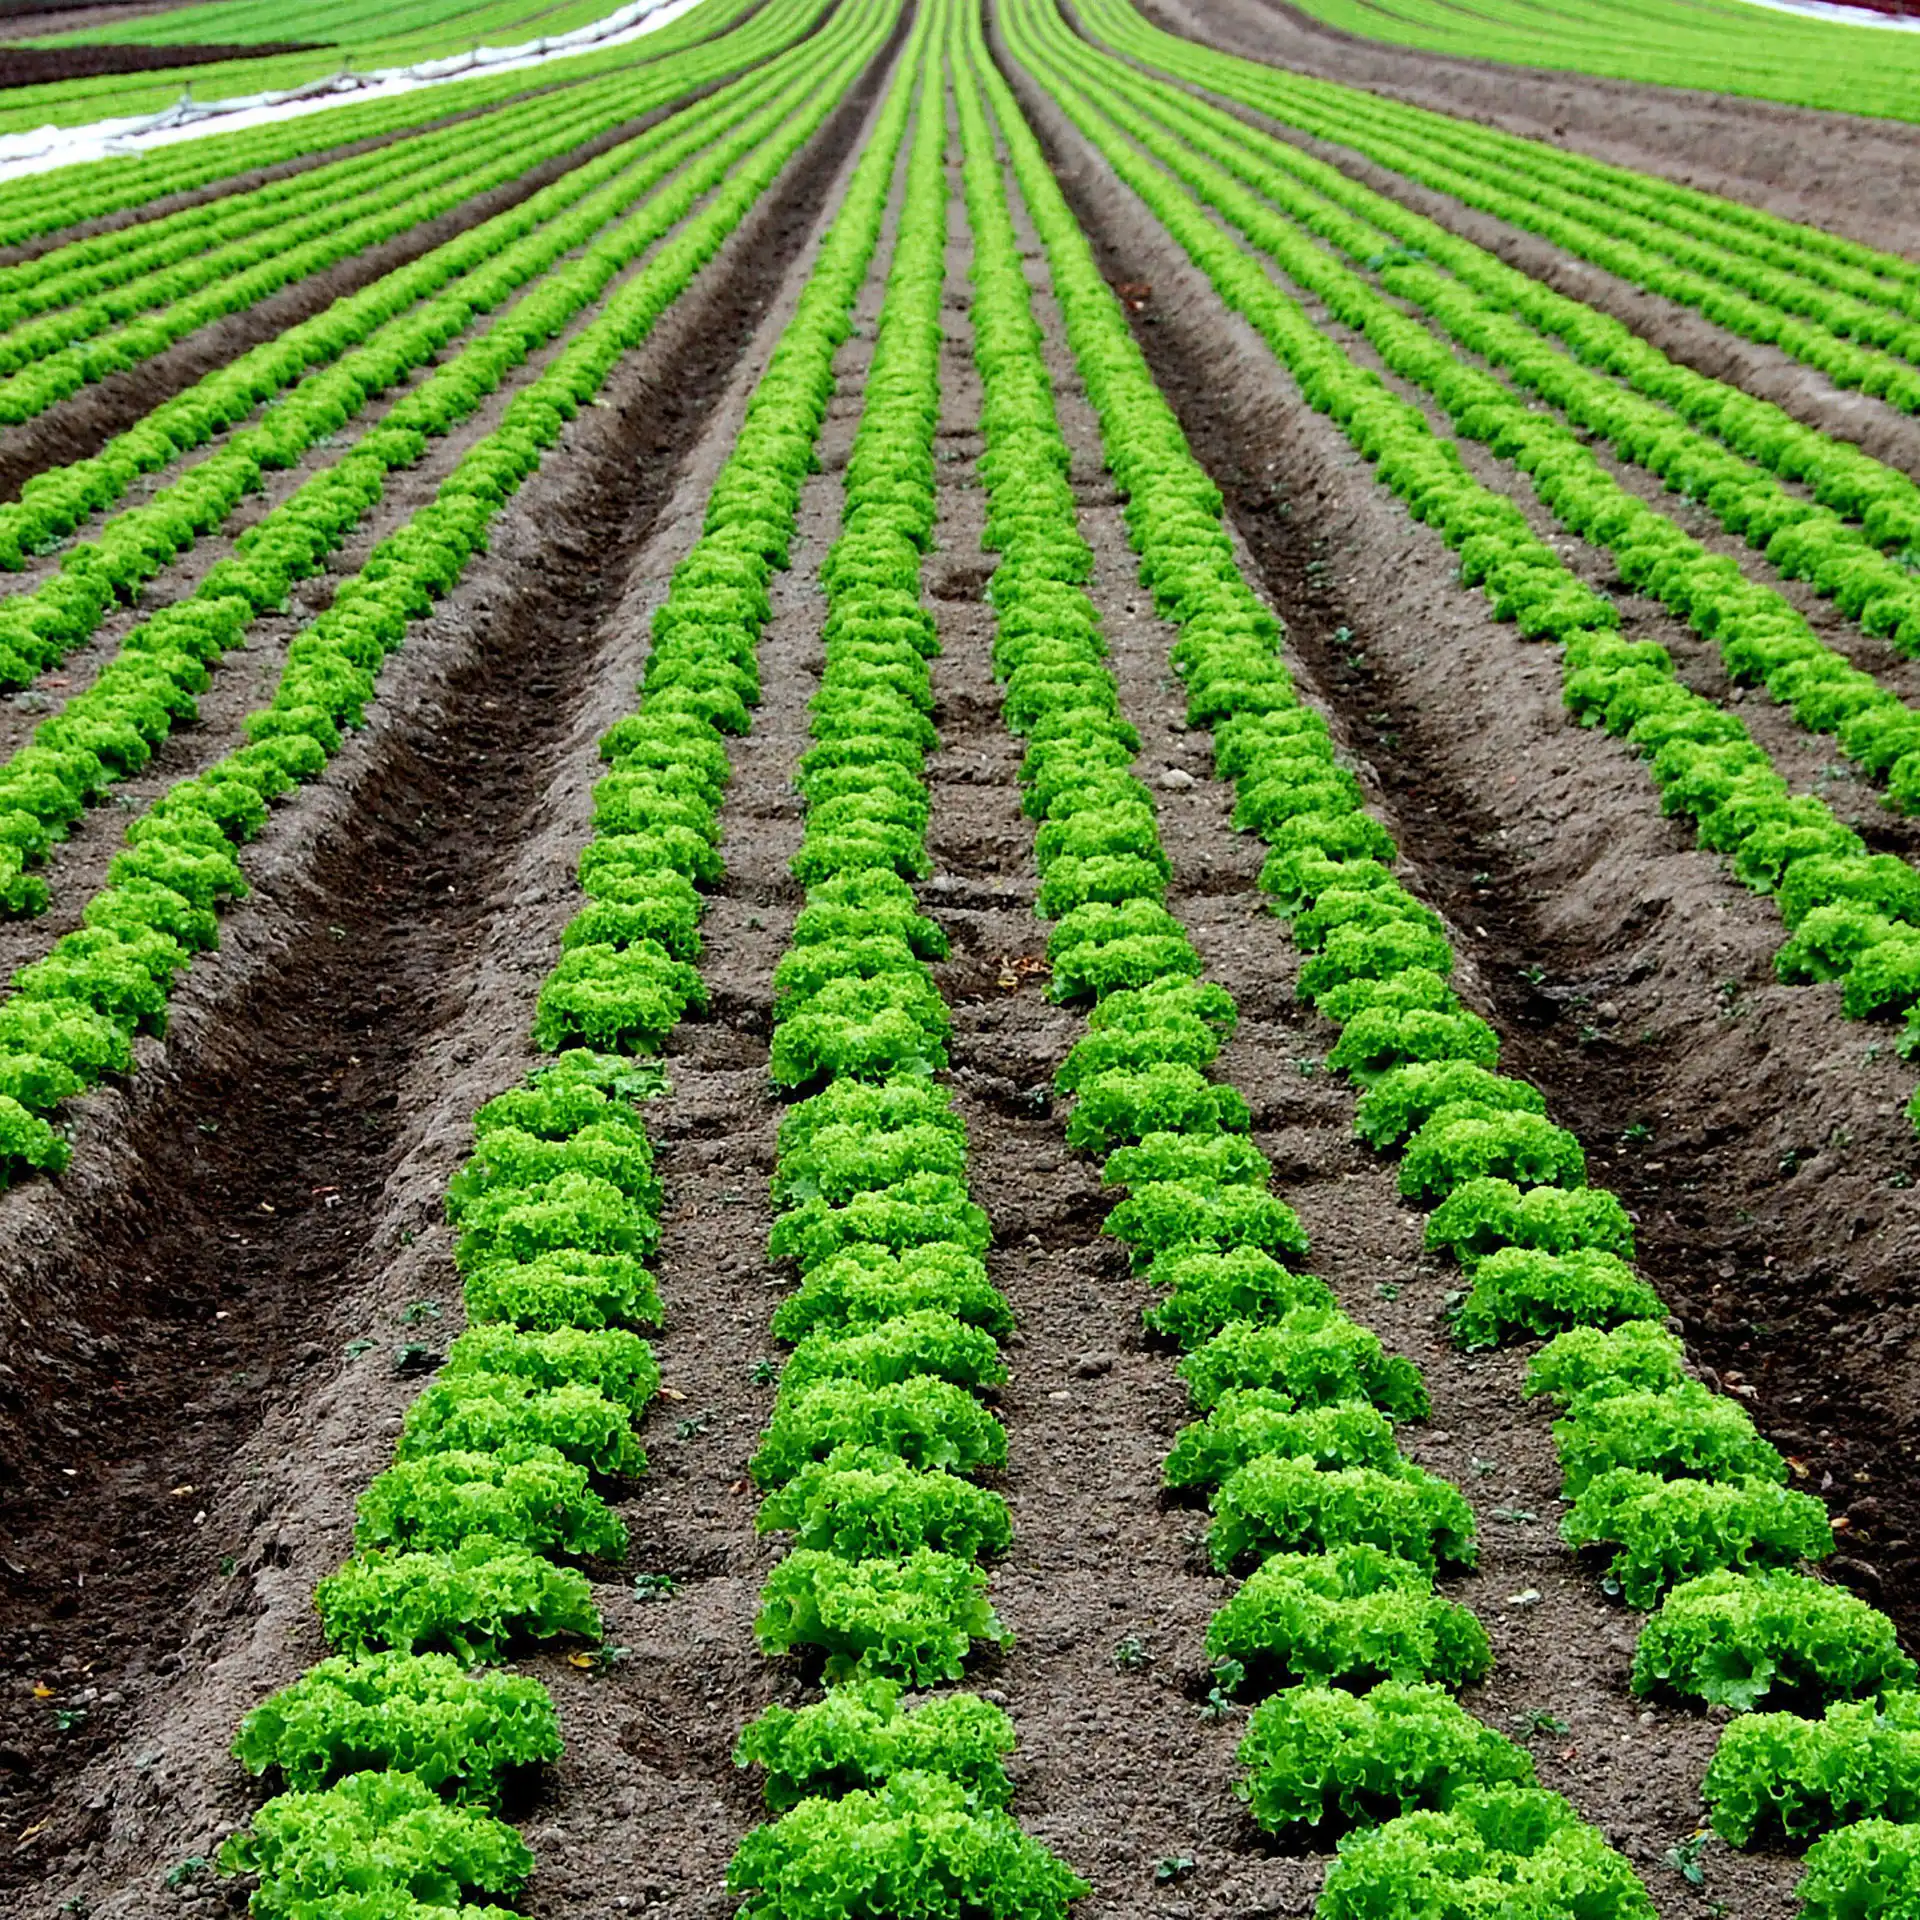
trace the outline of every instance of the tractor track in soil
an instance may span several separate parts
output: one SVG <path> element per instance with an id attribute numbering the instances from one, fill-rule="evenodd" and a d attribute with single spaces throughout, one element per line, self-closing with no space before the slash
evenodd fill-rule
<path id="1" fill-rule="evenodd" d="M 1920 1435 L 1920 1394 L 1889 1363 L 1913 1340 L 1920 1213 L 1911 1193 L 1914 1142 L 1900 1109 L 1912 1080 L 1892 1057 L 1889 1032 L 1842 1020 L 1831 990 L 1778 987 L 1770 963 L 1782 936 L 1773 906 L 1744 892 L 1660 810 L 1643 770 L 1622 745 L 1572 726 L 1560 704 L 1558 659 L 1491 622 L 1436 535 L 1414 523 L 1330 424 L 1309 410 L 1263 343 L 1224 306 L 1132 196 L 1063 135 L 1064 121 L 1044 105 L 1034 116 L 1110 281 L 1148 290 L 1129 303 L 1137 336 L 1292 625 L 1292 645 L 1321 681 L 1346 741 L 1367 763 L 1424 893 L 1453 923 L 1467 991 L 1502 1031 L 1510 1062 L 1544 1087 L 1555 1115 L 1587 1144 L 1595 1180 L 1614 1186 L 1638 1218 L 1642 1259 L 1714 1380 L 1743 1390 L 1763 1431 L 1803 1466 L 1846 1530 L 1834 1571 L 1894 1615 L 1911 1644 L 1920 1625 L 1920 1490 L 1912 1466 Z M 1651 1144 L 1631 1148 L 1621 1137 L 1633 1120 L 1653 1127 Z M 1033 90 L 1007 66 L 1031 113 Z"/>
<path id="2" fill-rule="evenodd" d="M 310 1533 L 275 1524 L 288 1474 L 342 1514 L 367 1476 L 341 1458 L 384 1449 L 402 1379 L 371 1388 L 376 1409 L 315 1458 L 238 1465 L 252 1437 L 369 1394 L 340 1342 L 428 1289 L 428 1243 L 446 1265 L 438 1202 L 473 1105 L 525 1063 L 529 1005 L 573 896 L 560 876 L 578 840 L 542 848 L 532 888 L 514 855 L 552 832 L 548 782 L 563 751 L 590 767 L 604 714 L 581 743 L 569 734 L 601 668 L 603 623 L 687 453 L 776 294 L 862 124 L 888 52 L 505 512 L 488 554 L 390 665 L 370 727 L 256 843 L 253 900 L 226 916 L 221 954 L 197 964 L 175 1000 L 171 1043 L 147 1043 L 132 1087 L 82 1102 L 75 1168 L 64 1182 L 19 1188 L 0 1205 L 11 1284 L 0 1415 L 10 1512 L 24 1522 L 0 1547 L 0 1594 L 12 1619 L 0 1744 L 0 1888 L 76 1889 L 92 1858 L 186 1845 L 158 1756 L 81 1774 L 165 1715 L 225 1639 L 244 1642 L 274 1593 L 317 1574 Z M 78 1718 L 63 1732 L 29 1690 L 38 1679 Z M 224 1723 L 199 1728 L 217 1755 Z"/>

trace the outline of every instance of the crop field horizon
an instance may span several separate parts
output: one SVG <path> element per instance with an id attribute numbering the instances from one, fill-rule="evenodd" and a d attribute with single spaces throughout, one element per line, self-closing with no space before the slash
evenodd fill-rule
<path id="1" fill-rule="evenodd" d="M 771 1920 L 1917 1920 L 1920 1841 L 1920 230 L 1896 123 L 1746 92 L 1704 56 L 1707 11 L 1633 0 L 1674 71 L 1512 73 L 1495 15 L 1430 8 L 1474 57 L 1334 33 L 1280 0 L 707 0 L 624 47 L 0 182 L 0 1855 L 7 1916 Z M 308 35 L 318 10 L 218 0 L 80 26 L 87 44 Z M 526 24 L 425 3 L 364 18 L 390 37 Z"/>

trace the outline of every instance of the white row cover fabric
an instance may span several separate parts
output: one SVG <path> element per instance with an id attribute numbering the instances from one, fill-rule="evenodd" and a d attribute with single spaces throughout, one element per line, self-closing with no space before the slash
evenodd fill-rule
<path id="1" fill-rule="evenodd" d="M 156 114 L 98 121 L 72 127 L 48 125 L 28 133 L 0 136 L 0 181 L 94 160 L 138 154 L 183 141 L 325 111 L 333 107 L 412 92 L 485 73 L 531 68 L 580 53 L 608 49 L 656 30 L 689 11 L 698 0 L 630 0 L 628 4 L 583 28 L 510 47 L 478 47 L 468 54 L 363 74 L 345 72 L 287 91 L 206 101 L 194 100 L 189 89 L 178 104 Z"/>
<path id="2" fill-rule="evenodd" d="M 1805 17 L 1852 26 L 1910 31 L 1920 31 L 1920 17 L 1902 17 L 1879 13 L 1865 6 L 1833 3 L 1829 0 L 1750 0 L 1750 3 Z"/>

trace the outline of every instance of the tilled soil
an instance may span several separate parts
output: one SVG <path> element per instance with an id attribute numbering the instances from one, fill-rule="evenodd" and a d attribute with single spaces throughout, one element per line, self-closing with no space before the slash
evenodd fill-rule
<path id="1" fill-rule="evenodd" d="M 1463 58 L 1364 40 L 1329 27 L 1279 0 L 1142 0 L 1145 13 L 1164 28 L 1273 65 L 1291 68 L 1593 155 L 1612 164 L 1638 168 L 1911 256 L 1920 245 L 1920 145 L 1906 124 L 1740 97 Z"/>
<path id="2" fill-rule="evenodd" d="M 376 1469 L 414 1382 L 395 1366 L 404 1345 L 443 1345 L 440 1302 L 457 1294 L 439 1207 L 475 1105 L 524 1070 L 532 999 L 576 898 L 569 880 L 603 728 L 630 706 L 637 628 L 610 625 L 636 554 L 798 256 L 871 103 L 870 76 L 503 516 L 487 556 L 394 661 L 367 730 L 255 844 L 253 900 L 226 916 L 220 954 L 196 965 L 175 1001 L 171 1041 L 147 1045 L 132 1088 L 82 1102 L 74 1176 L 14 1191 L 0 1206 L 14 1324 L 32 1329 L 7 1378 L 12 1532 L 0 1566 L 17 1631 L 8 1644 L 5 1827 L 19 1841 L 0 1866 L 0 1885 L 88 1898 L 95 1913 L 150 1913 L 159 1873 L 244 1818 L 246 1798 L 222 1752 L 237 1714 L 316 1655 L 311 1586 L 344 1553 L 352 1499 Z"/>

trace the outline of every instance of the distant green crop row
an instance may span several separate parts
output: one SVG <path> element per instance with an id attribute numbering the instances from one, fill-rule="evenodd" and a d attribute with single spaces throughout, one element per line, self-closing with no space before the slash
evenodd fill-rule
<path id="1" fill-rule="evenodd" d="M 50 123 L 68 125 L 162 110 L 190 91 L 197 98 L 230 98 L 298 87 L 346 71 L 371 72 L 463 55 L 478 47 L 515 46 L 576 30 L 614 12 L 616 0 L 403 0 L 292 0 L 234 0 L 69 32 L 27 44 L 53 46 L 129 43 L 249 46 L 291 42 L 311 42 L 314 52 L 228 59 L 216 63 L 48 83 L 8 91 L 0 131 L 26 130 Z M 603 71 L 609 60 L 649 58 L 652 52 L 646 36 L 624 48 L 557 59 L 548 70 L 526 69 L 481 85 L 508 86 L 515 92 L 564 76 Z M 742 11 L 732 0 L 722 0 L 699 29 L 710 33 Z M 683 21 L 661 30 L 662 40 L 679 36 Z"/>
<path id="2" fill-rule="evenodd" d="M 1227 95 L 1551 242 L 1637 287 L 1698 310 L 1716 324 L 1816 367 L 1838 386 L 1867 392 L 1906 412 L 1920 411 L 1920 292 L 1905 258 L 1717 196 L 1447 115 L 1219 53 L 1152 29 L 1122 0 L 1090 0 L 1085 15 L 1102 39 L 1131 57 Z"/>
<path id="3" fill-rule="evenodd" d="M 1451 0 L 1298 0 L 1304 11 L 1338 29 L 1375 40 L 1529 67 L 1581 72 L 1665 86 L 1712 91 L 1904 120 L 1920 119 L 1920 35 L 1805 17 L 1736 0 L 1582 0 L 1578 6 L 1544 4 L 1542 0 L 1474 0 L 1470 7 Z"/>
<path id="4" fill-rule="evenodd" d="M 436 122 L 449 115 L 484 111 L 532 92 L 570 88 L 680 52 L 739 27 L 743 40 L 779 8 L 751 9 L 750 0 L 703 0 L 678 19 L 620 47 L 555 58 L 536 67 L 490 72 L 369 100 L 345 94 L 339 107 L 173 144 L 143 155 L 88 162 L 0 186 L 0 232 L 17 214 L 42 220 L 34 232 L 65 224 L 55 213 L 68 191 L 108 194 L 112 207 L 136 206 L 144 199 L 341 144 Z M 0 135 L 162 112 L 190 91 L 200 99 L 232 98 L 295 87 L 334 76 L 350 63 L 337 51 L 11 88 L 0 107 Z M 180 17 L 205 19 L 205 10 L 193 7 Z M 516 38 L 538 38 L 540 27 Z M 594 17 L 612 9 L 594 5 Z"/>

